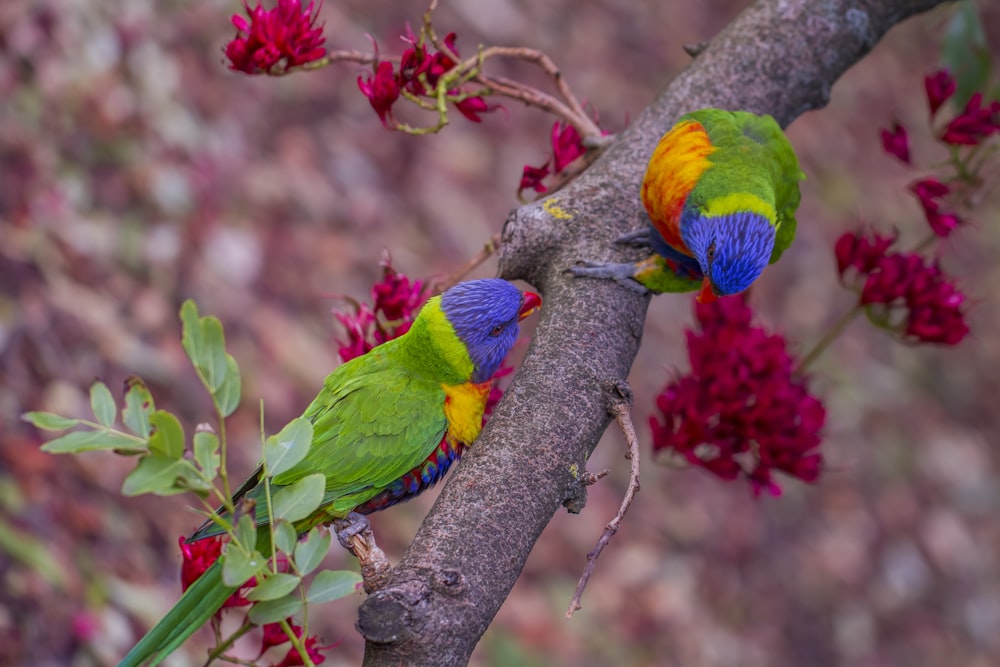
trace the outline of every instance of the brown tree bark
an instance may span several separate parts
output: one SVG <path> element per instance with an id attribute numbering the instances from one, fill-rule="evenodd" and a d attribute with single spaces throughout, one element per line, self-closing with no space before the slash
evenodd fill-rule
<path id="1" fill-rule="evenodd" d="M 462 459 L 385 588 L 372 595 L 361 607 L 358 627 L 367 640 L 364 664 L 369 667 L 396 665 L 445 666 L 464 665 L 514 584 L 537 538 L 560 506 L 579 512 L 586 499 L 586 486 L 580 481 L 588 458 L 608 424 L 612 388 L 626 378 L 640 343 L 648 300 L 609 281 L 574 278 L 565 270 L 580 259 L 625 261 L 636 254 L 613 246 L 613 238 L 646 224 L 638 193 L 646 162 L 660 136 L 685 112 L 708 106 L 772 114 L 784 127 L 802 113 L 826 105 L 832 85 L 849 67 L 866 55 L 892 26 L 910 16 L 941 4 L 941 0 L 762 0 L 746 10 L 719 34 L 589 169 L 567 187 L 547 199 L 512 211 L 504 227 L 500 277 L 526 280 L 544 294 L 541 319 L 524 362 L 477 444 Z"/>

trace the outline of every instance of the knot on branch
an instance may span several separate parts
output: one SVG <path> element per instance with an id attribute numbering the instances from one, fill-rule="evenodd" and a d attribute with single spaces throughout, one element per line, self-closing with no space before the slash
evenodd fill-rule
<path id="1" fill-rule="evenodd" d="M 432 593 L 430 585 L 425 581 L 410 580 L 373 593 L 360 607 L 357 629 L 368 641 L 379 644 L 399 643 L 418 638 L 425 624 L 426 609 Z"/>

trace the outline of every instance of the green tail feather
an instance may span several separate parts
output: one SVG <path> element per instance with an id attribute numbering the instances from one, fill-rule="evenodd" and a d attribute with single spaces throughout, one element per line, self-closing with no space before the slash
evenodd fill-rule
<path id="1" fill-rule="evenodd" d="M 222 564 L 217 560 L 187 589 L 175 605 L 132 649 L 121 661 L 117 667 L 138 667 L 143 664 L 156 665 L 164 659 L 211 618 L 220 609 L 224 603 L 239 587 L 226 586 L 222 579 Z"/>

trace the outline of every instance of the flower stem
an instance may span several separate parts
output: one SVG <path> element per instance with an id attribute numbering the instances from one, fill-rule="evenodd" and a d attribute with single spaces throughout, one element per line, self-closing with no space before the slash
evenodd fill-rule
<path id="1" fill-rule="evenodd" d="M 254 626 L 250 622 L 246 622 L 223 642 L 217 645 L 209 654 L 205 664 L 206 666 L 221 656 L 241 637 L 251 630 Z"/>
<path id="2" fill-rule="evenodd" d="M 802 357 L 795 369 L 794 374 L 799 375 L 803 373 L 829 346 L 843 331 L 850 322 L 863 310 L 864 306 L 860 301 L 851 309 L 844 313 L 813 347 L 806 355 Z"/>

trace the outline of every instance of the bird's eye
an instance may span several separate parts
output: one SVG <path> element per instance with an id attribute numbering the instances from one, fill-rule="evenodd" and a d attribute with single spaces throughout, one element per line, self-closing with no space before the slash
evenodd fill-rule
<path id="1" fill-rule="evenodd" d="M 490 335 L 493 336 L 499 336 L 505 329 L 506 325 L 502 323 L 497 325 L 491 330 Z"/>
<path id="2" fill-rule="evenodd" d="M 709 245 L 706 253 L 707 259 L 710 262 L 714 260 L 716 252 L 716 245 L 714 241 Z"/>

